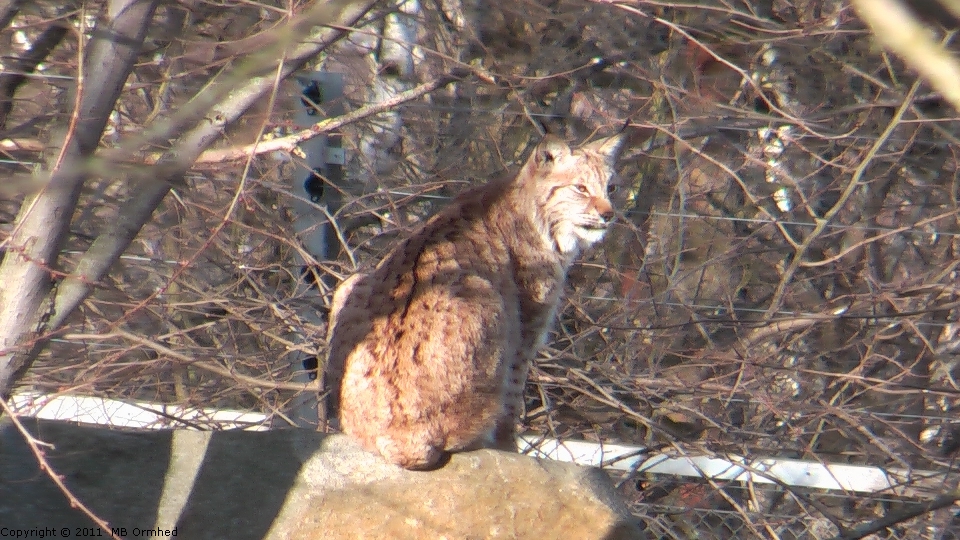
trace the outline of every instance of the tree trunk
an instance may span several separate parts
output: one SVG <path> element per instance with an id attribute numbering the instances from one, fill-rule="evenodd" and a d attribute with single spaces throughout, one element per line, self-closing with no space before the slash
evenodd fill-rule
<path id="1" fill-rule="evenodd" d="M 257 57 L 265 69 L 219 75 L 192 103 L 206 104 L 209 121 L 203 119 L 195 127 L 168 135 L 177 141 L 149 174 L 138 175 L 134 198 L 122 205 L 114 227 L 100 235 L 67 277 L 54 289 L 54 280 L 58 254 L 67 235 L 74 208 L 84 180 L 83 159 L 92 155 L 139 51 L 147 27 L 152 19 L 158 0 L 114 0 L 108 5 L 105 31 L 95 33 L 85 63 L 85 73 L 97 75 L 86 79 L 74 129 L 68 135 L 46 186 L 25 200 L 8 243 L 7 254 L 0 266 L 0 283 L 6 284 L 0 292 L 0 396 L 9 396 L 14 383 L 30 366 L 52 332 L 57 330 L 122 254 L 168 192 L 207 147 L 220 137 L 223 129 L 275 86 L 277 62 L 282 62 L 280 77 L 287 77 L 347 32 L 341 28 L 352 26 L 376 4 L 376 0 L 317 3 L 276 34 L 276 57 Z M 285 47 L 290 36 L 307 36 L 293 47 Z M 341 25 L 334 29 L 324 25 L 335 20 Z"/>
<path id="2" fill-rule="evenodd" d="M 42 188 L 26 197 L 18 215 L 7 249 L 7 254 L 0 265 L 0 283 L 4 284 L 0 294 L 0 397 L 5 398 L 16 380 L 29 366 L 43 341 L 40 337 L 52 308 L 48 300 L 54 285 L 60 251 L 69 231 L 69 226 L 85 176 L 83 161 L 93 153 L 133 65 L 158 2 L 154 0 L 112 0 L 107 7 L 107 16 L 91 41 L 84 64 L 84 73 L 97 76 L 85 78 L 73 123 L 63 136 L 56 156 L 51 158 L 49 178 Z"/>

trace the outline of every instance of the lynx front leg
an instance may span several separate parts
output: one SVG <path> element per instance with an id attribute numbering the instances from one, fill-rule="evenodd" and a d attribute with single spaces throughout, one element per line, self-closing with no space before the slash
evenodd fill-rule
<path id="1" fill-rule="evenodd" d="M 530 365 L 532 361 L 532 356 L 521 355 L 519 359 L 509 366 L 506 375 L 503 412 L 497 421 L 494 432 L 494 440 L 493 447 L 501 450 L 517 452 L 517 431 L 516 426 L 524 407 L 524 388 Z"/>

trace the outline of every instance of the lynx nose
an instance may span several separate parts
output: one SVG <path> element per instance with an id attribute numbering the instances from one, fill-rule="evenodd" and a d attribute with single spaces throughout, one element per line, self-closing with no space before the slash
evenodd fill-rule
<path id="1" fill-rule="evenodd" d="M 611 203 L 603 199 L 598 199 L 595 203 L 595 207 L 598 213 L 605 222 L 609 222 L 615 217 L 615 213 Z"/>

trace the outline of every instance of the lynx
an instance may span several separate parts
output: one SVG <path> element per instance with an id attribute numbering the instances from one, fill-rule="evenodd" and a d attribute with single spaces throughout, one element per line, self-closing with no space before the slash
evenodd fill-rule
<path id="1" fill-rule="evenodd" d="M 568 268 L 577 255 L 602 238 L 615 213 L 606 193 L 622 138 L 618 135 L 573 150 L 558 138 L 547 135 L 516 175 L 465 192 L 398 246 L 369 274 L 357 274 L 342 283 L 334 295 L 329 340 L 328 374 L 333 407 L 339 410 L 340 429 L 389 461 L 408 469 L 435 469 L 449 452 L 491 447 L 516 449 L 516 423 L 522 410 L 524 384 L 530 366 L 554 316 Z"/>

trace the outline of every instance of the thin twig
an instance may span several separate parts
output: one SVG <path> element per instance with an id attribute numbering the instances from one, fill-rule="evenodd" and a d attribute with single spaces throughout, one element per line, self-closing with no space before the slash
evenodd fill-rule
<path id="1" fill-rule="evenodd" d="M 871 165 L 882 147 L 886 144 L 893 132 L 901 123 L 905 114 L 912 105 L 913 99 L 920 86 L 920 81 L 916 81 L 905 96 L 901 104 L 882 133 L 868 150 L 860 162 L 843 191 L 834 205 L 824 213 L 823 218 L 817 219 L 814 229 L 796 249 L 773 294 L 764 318 L 769 319 L 773 318 L 780 309 L 788 286 L 797 270 L 801 267 L 804 257 L 814 241 L 818 239 L 826 228 L 846 205 L 848 201 L 858 187 L 862 186 L 867 168 Z"/>
<path id="2" fill-rule="evenodd" d="M 960 490 L 954 490 L 938 497 L 924 504 L 897 512 L 892 513 L 882 518 L 851 529 L 844 533 L 833 537 L 829 540 L 858 540 L 872 534 L 883 530 L 933 511 L 948 507 L 960 500 Z"/>
<path id="3" fill-rule="evenodd" d="M 102 340 L 120 337 L 149 348 L 161 354 L 184 364 L 192 366 L 256 387 L 278 390 L 290 390 L 300 392 L 319 392 L 319 387 L 316 382 L 306 383 L 296 383 L 264 380 L 251 376 L 238 373 L 212 363 L 195 359 L 158 343 L 121 329 L 117 329 L 109 334 L 72 336 L 77 338 Z"/>
<path id="4" fill-rule="evenodd" d="M 203 151 L 196 163 L 200 164 L 221 163 L 245 159 L 252 155 L 263 154 L 279 151 L 291 152 L 300 144 L 319 135 L 330 132 L 355 122 L 390 110 L 402 104 L 418 98 L 460 79 L 461 75 L 450 73 L 423 84 L 383 101 L 364 106 L 338 117 L 323 120 L 296 133 L 287 136 L 236 147 Z"/>
<path id="5" fill-rule="evenodd" d="M 872 30 L 878 41 L 901 57 L 912 67 L 921 73 L 953 106 L 956 110 L 960 111 L 960 87 L 957 83 L 960 78 L 960 62 L 946 47 L 944 43 L 937 43 L 931 30 L 913 15 L 903 2 L 896 0 L 853 0 L 852 3 L 857 12 Z"/>
<path id="6" fill-rule="evenodd" d="M 12 411 L 4 400 L 0 398 L 0 408 L 16 427 L 33 453 L 40 467 L 68 499 L 73 507 L 78 508 L 101 528 L 102 532 L 107 532 L 115 540 L 124 540 L 118 536 L 114 534 L 108 522 L 99 517 L 76 497 L 64 483 L 61 475 L 57 474 L 46 458 L 44 449 L 40 449 L 40 445 L 54 447 L 35 438 L 19 420 L 18 416 Z"/>

